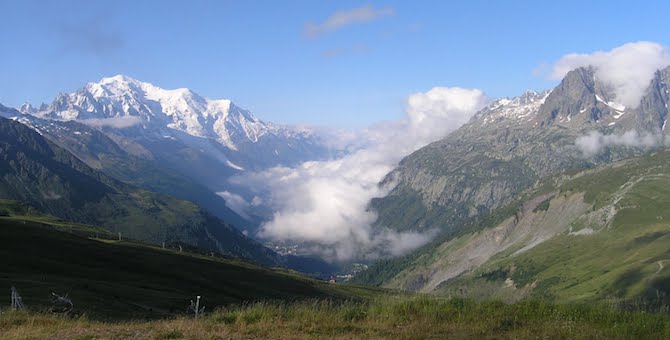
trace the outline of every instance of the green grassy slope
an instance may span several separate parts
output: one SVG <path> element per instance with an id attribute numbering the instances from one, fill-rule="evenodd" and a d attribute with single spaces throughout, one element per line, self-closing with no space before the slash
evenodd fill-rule
<path id="1" fill-rule="evenodd" d="M 378 295 L 379 291 L 352 286 L 335 285 L 315 280 L 289 272 L 263 268 L 237 259 L 214 257 L 158 248 L 131 242 L 111 240 L 97 240 L 62 231 L 73 227 L 76 233 L 82 234 L 87 231 L 76 225 L 68 226 L 64 224 L 54 228 L 53 222 L 46 219 L 40 221 L 18 217 L 1 217 L 0 222 L 0 287 L 17 287 L 26 306 L 38 310 L 50 306 L 51 291 L 60 294 L 68 293 L 73 301 L 78 312 L 84 312 L 93 317 L 123 319 L 131 319 L 141 317 L 160 317 L 185 313 L 189 300 L 198 295 L 203 296 L 203 304 L 210 310 L 231 304 L 264 300 L 290 300 L 316 298 L 359 299 Z M 89 229 L 89 234 L 95 233 L 95 229 Z"/>
<path id="2" fill-rule="evenodd" d="M 670 305 L 670 154 L 666 150 L 590 170 L 558 176 L 547 180 L 520 196 L 515 204 L 495 212 L 483 223 L 471 223 L 466 232 L 452 235 L 425 247 L 421 251 L 401 259 L 386 261 L 371 267 L 371 271 L 358 278 L 358 282 L 366 282 L 393 288 L 439 292 L 452 295 L 464 295 L 513 301 L 527 297 L 540 297 L 566 301 L 618 300 L 659 305 Z M 384 281 L 374 281 L 375 277 L 384 277 Z"/>
<path id="3" fill-rule="evenodd" d="M 487 297 L 492 291 L 501 296 L 522 295 L 553 298 L 561 301 L 615 299 L 626 301 L 636 300 L 657 305 L 670 305 L 670 208 L 670 152 L 664 151 L 649 156 L 638 158 L 583 174 L 558 186 L 561 191 L 568 192 L 577 190 L 585 192 L 585 199 L 592 207 L 590 213 L 575 220 L 568 230 L 530 250 L 516 255 L 510 252 L 501 253 L 484 266 L 452 283 L 443 286 L 441 290 L 453 292 L 456 287 L 469 287 L 475 291 L 487 285 Z M 515 282 L 512 287 L 500 283 L 508 278 Z M 491 291 L 491 282 L 497 288 Z"/>
<path id="4" fill-rule="evenodd" d="M 164 320 L 120 322 L 103 322 L 31 312 L 7 312 L 0 314 L 0 337 L 14 339 L 129 339 L 316 339 L 546 339 L 667 339 L 670 335 L 670 316 L 659 313 L 632 312 L 618 310 L 599 305 L 552 304 L 545 301 L 525 301 L 510 305 L 495 301 L 476 302 L 472 299 L 421 297 L 386 297 L 366 302 L 335 303 L 331 301 L 309 301 L 290 303 L 273 303 L 263 302 L 227 308 L 209 313 L 197 319 L 187 316 Z"/>

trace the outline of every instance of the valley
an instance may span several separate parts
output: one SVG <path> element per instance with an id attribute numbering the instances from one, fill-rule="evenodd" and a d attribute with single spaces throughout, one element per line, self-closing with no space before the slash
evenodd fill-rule
<path id="1" fill-rule="evenodd" d="M 96 227 L 74 224 L 42 217 L 17 215 L 9 217 L 0 217 L 0 234 L 5 244 L 0 251 L 2 266 L 0 284 L 7 287 L 15 286 L 21 295 L 25 306 L 33 311 L 45 311 L 52 306 L 51 292 L 69 296 L 74 305 L 73 314 L 100 320 L 156 319 L 182 315 L 187 311 L 189 303 L 197 295 L 203 296 L 203 304 L 211 311 L 227 306 L 262 301 L 290 301 L 316 299 L 324 299 L 336 301 L 368 299 L 383 294 L 383 290 L 353 286 L 341 286 L 306 277 L 295 272 L 280 268 L 270 269 L 247 261 L 190 248 L 186 245 L 168 244 L 164 247 L 125 239 L 118 240 L 117 235 Z"/>
<path id="2" fill-rule="evenodd" d="M 665 33 L 670 3 L 652 1 L 618 6 L 593 2 L 426 2 L 308 2 L 294 3 L 222 1 L 122 1 L 110 2 L 0 1 L 2 50 L 0 93 L 0 302 L 0 339 L 498 339 L 579 338 L 670 339 L 670 41 Z"/>

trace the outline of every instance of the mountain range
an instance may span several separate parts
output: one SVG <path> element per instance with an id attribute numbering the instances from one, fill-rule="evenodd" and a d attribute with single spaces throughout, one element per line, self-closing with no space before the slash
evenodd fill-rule
<path id="1" fill-rule="evenodd" d="M 229 100 L 213 100 L 207 99 L 186 88 L 167 90 L 121 75 L 105 78 L 97 83 L 89 83 L 83 88 L 71 94 L 59 94 L 50 105 L 34 109 L 28 104 L 23 107 L 23 112 L 39 117 L 69 121 L 76 120 L 104 127 L 116 128 L 122 131 L 121 135 L 135 139 L 167 139 L 178 140 L 198 149 L 208 148 L 213 157 L 234 170 L 259 169 L 278 164 L 290 165 L 321 154 L 323 150 L 314 131 L 306 128 L 300 129 L 261 121 L 250 112 L 237 106 Z"/>
<path id="2" fill-rule="evenodd" d="M 241 108 L 228 99 L 214 100 L 207 99 L 188 89 L 167 90 L 119 74 L 88 85 L 73 93 L 58 95 L 51 104 L 37 107 L 25 103 L 20 109 L 25 121 L 30 120 L 33 127 L 43 130 L 51 140 L 69 150 L 92 167 L 101 167 L 112 173 L 126 172 L 117 160 L 132 157 L 134 162 L 150 163 L 158 168 L 198 185 L 200 194 L 184 196 L 234 222 L 240 229 L 253 231 L 263 217 L 245 213 L 243 218 L 229 213 L 229 207 L 221 207 L 222 200 L 214 197 L 210 193 L 231 192 L 245 197 L 250 201 L 254 198 L 241 187 L 233 187 L 228 178 L 243 171 L 256 171 L 279 165 L 292 166 L 308 160 L 324 159 L 339 151 L 330 147 L 317 130 L 304 127 L 287 126 L 261 121 L 249 111 Z M 83 142 L 79 136 L 86 135 L 85 131 L 99 140 L 105 139 L 104 144 L 112 147 L 114 154 L 125 153 L 122 158 L 110 159 L 98 153 L 109 153 L 105 146 L 91 150 L 90 140 Z M 140 180 L 139 185 L 173 195 L 184 190 L 173 190 Z M 152 176 L 138 172 L 122 174 L 122 180 Z M 72 122 L 69 126 L 63 122 Z"/>
<path id="3" fill-rule="evenodd" d="M 0 139 L 3 159 L 1 165 L 0 198 L 28 204 L 33 214 L 56 217 L 68 221 L 99 226 L 122 237 L 157 244 L 181 244 L 253 261 L 263 265 L 288 267 L 315 274 L 336 270 L 321 260 L 292 256 L 281 256 L 240 232 L 251 223 L 226 207 L 225 201 L 207 188 L 173 170 L 162 168 L 152 160 L 130 154 L 100 130 L 75 121 L 64 121 L 38 118 L 0 105 L 0 116 L 11 118 L 0 118 Z"/>
<path id="4" fill-rule="evenodd" d="M 370 209 L 377 213 L 376 226 L 403 232 L 427 232 L 439 235 L 427 245 L 403 257 L 379 261 L 354 279 L 358 282 L 404 290 L 453 294 L 469 293 L 513 300 L 529 296 L 573 297 L 593 299 L 662 295 L 668 293 L 664 261 L 669 258 L 665 241 L 665 209 L 662 203 L 668 201 L 665 186 L 668 156 L 666 147 L 670 67 L 656 71 L 638 105 L 626 107 L 617 101 L 616 88 L 598 79 L 595 68 L 583 67 L 568 72 L 557 87 L 546 91 L 529 91 L 518 97 L 497 99 L 475 114 L 463 127 L 405 157 L 380 185 L 395 184 L 389 195 L 371 200 Z M 6 180 L 4 197 L 26 202 L 46 213 L 79 222 L 98 224 L 116 232 L 119 220 L 127 226 L 124 232 L 146 241 L 161 242 L 154 231 L 127 223 L 131 218 L 119 219 L 128 204 L 157 221 L 182 214 L 169 211 L 175 206 L 189 206 L 202 226 L 184 230 L 180 219 L 167 229 L 187 243 L 253 259 L 273 266 L 287 262 L 222 224 L 252 231 L 264 217 L 263 212 L 242 216 L 231 209 L 217 192 L 233 191 L 249 200 L 253 197 L 227 180 L 236 174 L 326 158 L 343 151 L 332 148 L 317 130 L 266 123 L 228 100 L 208 100 L 187 89 L 167 90 L 122 75 L 91 83 L 75 93 L 59 95 L 50 105 L 23 105 L 21 112 L 0 106 L 0 114 L 30 127 L 37 143 L 28 154 L 39 155 L 36 162 L 20 163 L 23 158 L 7 159 L 6 169 L 22 180 L 38 178 L 34 187 L 16 188 L 18 180 Z M 616 249 L 605 264 L 594 246 L 602 242 Z M 73 168 L 77 175 L 49 175 L 57 162 Z M 223 239 L 243 243 L 246 254 L 238 249 L 212 246 Z M 73 188 L 92 187 L 91 197 L 79 197 Z M 211 238 L 212 226 L 227 233 Z M 6 141 L 28 134 L 23 130 Z M 113 202 L 103 208 L 94 202 Z M 557 268 L 572 268 L 564 274 Z M 182 200 L 193 201 L 205 209 Z"/>
<path id="5" fill-rule="evenodd" d="M 0 162 L 0 197 L 26 203 L 42 213 L 75 222 L 98 225 L 123 237 L 153 242 L 154 244 L 169 243 L 185 243 L 224 254 L 251 259 L 269 265 L 277 265 L 279 256 L 246 236 L 232 226 L 218 219 L 193 203 L 144 190 L 119 181 L 91 168 L 67 151 L 51 142 L 32 129 L 20 123 L 0 117 L 0 146 L 2 150 Z"/>
<path id="6" fill-rule="evenodd" d="M 648 145 L 663 138 L 668 117 L 668 83 L 670 79 L 670 68 L 657 71 L 638 108 L 627 108 L 615 102 L 613 93 L 607 86 L 595 80 L 594 69 L 580 68 L 568 73 L 556 88 L 541 93 L 529 92 L 517 98 L 497 100 L 479 112 L 465 125 L 445 138 L 430 144 L 406 157 L 392 173 L 387 176 L 386 181 L 399 181 L 397 185 L 388 196 L 374 201 L 373 206 L 379 213 L 379 224 L 400 230 L 454 229 L 469 218 L 491 212 L 508 204 L 517 194 L 535 184 L 544 177 L 567 171 L 586 168 L 638 154 L 644 150 L 628 148 L 607 148 L 592 157 L 584 157 L 584 151 L 575 145 L 576 139 L 596 130 L 605 135 L 622 135 L 629 131 L 650 136 Z"/>
<path id="7" fill-rule="evenodd" d="M 440 236 L 424 247 L 404 257 L 381 261 L 357 278 L 358 282 L 405 290 L 516 300 L 528 296 L 558 298 L 568 300 L 642 297 L 667 303 L 669 274 L 664 265 L 669 256 L 667 240 L 667 181 L 669 177 L 666 126 L 668 118 L 670 67 L 656 71 L 637 107 L 626 107 L 618 103 L 613 88 L 597 79 L 595 69 L 586 67 L 570 71 L 553 90 L 541 92 L 528 92 L 519 97 L 496 100 L 478 113 L 460 129 L 406 157 L 385 180 L 398 183 L 388 196 L 373 201 L 372 206 L 379 214 L 377 224 L 399 230 L 421 231 L 440 230 Z"/>

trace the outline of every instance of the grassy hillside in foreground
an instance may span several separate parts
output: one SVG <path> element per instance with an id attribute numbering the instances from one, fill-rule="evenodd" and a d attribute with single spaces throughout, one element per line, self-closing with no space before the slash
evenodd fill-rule
<path id="1" fill-rule="evenodd" d="M 57 230 L 71 228 L 82 231 L 83 225 L 54 225 L 48 220 L 23 219 L 15 217 L 2 217 L 0 221 L 0 286 L 9 299 L 9 287 L 16 286 L 23 298 L 24 304 L 32 310 L 42 310 L 51 306 L 51 292 L 62 295 L 67 293 L 74 303 L 76 311 L 97 318 L 127 319 L 164 317 L 185 313 L 190 300 L 197 295 L 203 295 L 202 304 L 210 310 L 232 304 L 270 300 L 288 301 L 319 298 L 340 300 L 347 299 L 364 299 L 377 295 L 381 291 L 352 286 L 328 284 L 289 272 L 268 269 L 235 259 L 220 258 L 162 249 L 131 242 L 92 239 Z"/>
<path id="2" fill-rule="evenodd" d="M 591 338 L 666 339 L 670 337 L 670 319 L 667 315 L 615 310 L 601 305 L 559 305 L 538 301 L 526 301 L 510 305 L 494 301 L 482 302 L 460 299 L 444 299 L 432 297 L 387 297 L 369 302 L 334 303 L 330 301 L 312 301 L 283 304 L 275 303 L 260 303 L 223 309 L 205 315 L 197 320 L 185 317 L 158 321 L 141 322 L 103 323 L 80 318 L 73 319 L 36 313 L 6 312 L 0 315 L 0 338 L 16 338 L 93 339 L 99 337 L 125 339 L 179 339 L 270 338 L 305 339 L 310 338 L 353 339 L 500 338 Z"/>

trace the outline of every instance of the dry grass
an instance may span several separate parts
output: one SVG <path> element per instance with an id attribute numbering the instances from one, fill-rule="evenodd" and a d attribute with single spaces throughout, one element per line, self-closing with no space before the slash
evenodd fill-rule
<path id="1" fill-rule="evenodd" d="M 11 339 L 53 338 L 60 339 L 199 339 L 259 338 L 305 339 L 312 338 L 347 339 L 356 338 L 371 339 L 480 338 L 665 338 L 670 337 L 670 319 L 667 315 L 638 312 L 628 312 L 593 306 L 559 305 L 538 301 L 527 301 L 511 305 L 492 301 L 486 302 L 458 299 L 443 299 L 431 297 L 392 297 L 368 303 L 350 302 L 315 301 L 284 304 L 258 303 L 219 310 L 196 320 L 186 317 L 156 321 L 141 321 L 109 323 L 89 320 L 84 317 L 72 318 L 25 312 L 4 312 L 0 317 L 0 337 Z"/>

